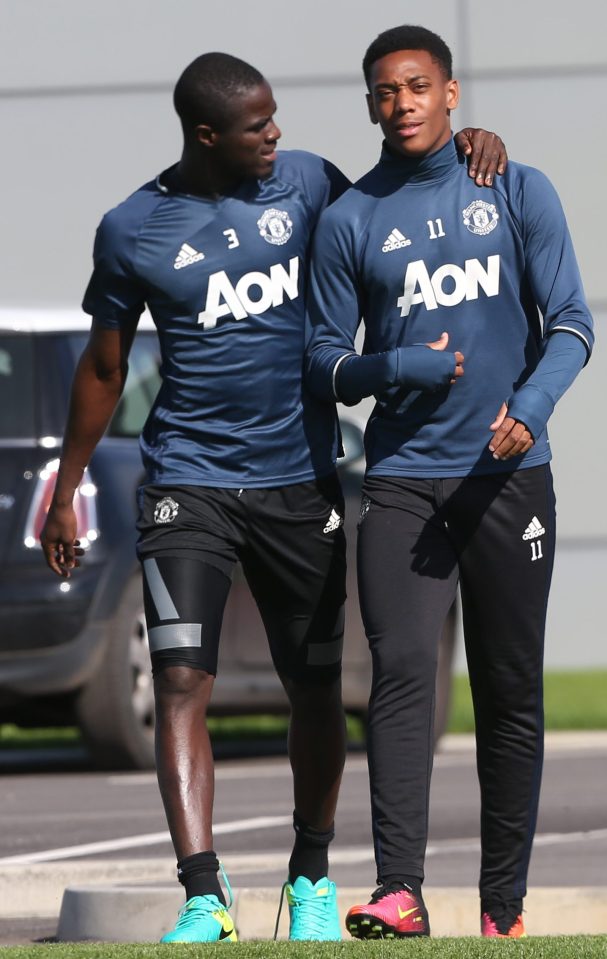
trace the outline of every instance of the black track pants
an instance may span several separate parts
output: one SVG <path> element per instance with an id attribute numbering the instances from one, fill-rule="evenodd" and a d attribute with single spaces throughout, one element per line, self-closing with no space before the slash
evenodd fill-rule
<path id="1" fill-rule="evenodd" d="M 531 846 L 536 822 L 543 753 L 542 661 L 546 608 L 554 556 L 555 508 L 550 469 L 545 465 L 503 474 L 451 479 L 426 480 L 391 477 L 368 477 L 365 484 L 358 545 L 359 584 L 362 613 L 373 659 L 373 675 L 368 734 L 373 828 L 379 880 L 402 875 L 423 877 L 433 745 L 434 690 L 438 644 L 446 616 L 460 581 L 467 657 L 475 711 L 478 775 L 482 792 L 480 893 L 485 899 L 497 895 L 510 899 L 524 896 Z"/>

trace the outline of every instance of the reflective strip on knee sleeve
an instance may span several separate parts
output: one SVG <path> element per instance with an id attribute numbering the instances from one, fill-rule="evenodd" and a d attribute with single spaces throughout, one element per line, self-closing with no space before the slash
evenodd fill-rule
<path id="1" fill-rule="evenodd" d="M 158 616 L 160 620 L 179 619 L 179 614 L 173 602 L 155 559 L 150 558 L 143 561 L 144 572 L 151 596 L 157 611 Z"/>
<path id="2" fill-rule="evenodd" d="M 330 665 L 339 662 L 342 654 L 343 638 L 326 643 L 308 644 L 307 664 L 314 666 Z"/>
<path id="3" fill-rule="evenodd" d="M 167 649 L 187 647 L 202 647 L 201 624 L 191 623 L 177 623 L 155 627 L 148 630 L 149 646 L 151 652 Z"/>

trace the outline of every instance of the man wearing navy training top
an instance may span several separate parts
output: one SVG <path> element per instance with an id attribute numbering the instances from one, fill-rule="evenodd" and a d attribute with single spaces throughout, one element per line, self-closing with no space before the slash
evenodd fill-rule
<path id="1" fill-rule="evenodd" d="M 523 936 L 521 913 L 537 811 L 542 760 L 542 655 L 546 607 L 554 553 L 555 515 L 546 424 L 556 402 L 585 364 L 593 344 L 592 326 L 564 216 L 553 188 L 541 172 L 512 162 L 492 188 L 478 191 L 455 152 L 449 122 L 460 92 L 451 72 L 451 53 L 440 37 L 422 28 L 404 26 L 384 32 L 370 45 L 363 62 L 371 121 L 380 125 L 385 140 L 379 163 L 322 215 L 316 234 L 311 277 L 308 384 L 320 398 L 353 403 L 370 394 L 377 399 L 365 436 L 367 464 L 359 530 L 359 592 L 373 663 L 368 739 L 373 830 L 379 887 L 368 904 L 351 907 L 345 924 L 355 937 L 429 935 L 429 921 L 422 897 L 431 763 L 435 672 L 439 637 L 459 580 L 468 663 L 475 711 L 478 772 L 481 790 L 481 928 L 483 936 Z M 363 356 L 355 355 L 354 340 L 361 315 L 366 322 Z"/>
<path id="2" fill-rule="evenodd" d="M 212 834 L 213 764 L 205 718 L 216 672 L 220 626 L 235 561 L 240 560 L 266 626 L 273 659 L 291 704 L 289 747 L 294 776 L 295 838 L 286 887 L 292 939 L 340 939 L 334 884 L 327 877 L 328 851 L 345 752 L 345 734 L 340 685 L 345 569 L 342 500 L 331 451 L 333 412 L 303 389 L 304 310 L 303 289 L 309 242 L 320 211 L 349 185 L 339 170 L 320 158 L 300 151 L 276 153 L 280 132 L 272 118 L 276 108 L 269 85 L 255 68 L 225 53 L 201 55 L 185 70 L 175 88 L 174 103 L 183 127 L 184 147 L 180 162 L 144 186 L 104 217 L 96 238 L 93 274 L 82 305 L 93 317 L 92 333 L 75 379 L 56 492 L 42 539 L 47 561 L 58 575 L 69 575 L 78 555 L 72 497 L 96 444 L 110 420 L 124 382 L 130 345 L 142 310 L 147 304 L 159 332 L 162 385 L 143 432 L 141 446 L 148 479 L 140 498 L 139 545 L 154 680 L 158 778 L 187 902 L 166 942 L 235 940 L 236 936 L 220 884 Z M 467 148 L 477 180 L 486 183 L 504 157 L 497 145 L 495 161 L 483 155 L 483 141 L 497 142 L 478 130 Z"/>

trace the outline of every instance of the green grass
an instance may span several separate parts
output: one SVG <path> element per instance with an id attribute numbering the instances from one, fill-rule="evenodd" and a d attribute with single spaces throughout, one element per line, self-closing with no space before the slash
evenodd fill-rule
<path id="1" fill-rule="evenodd" d="M 0 749 L 15 749 L 71 746 L 81 742 L 79 730 L 73 727 L 49 728 L 23 728 L 16 725 L 7 723 L 0 726 Z"/>
<path id="2" fill-rule="evenodd" d="M 545 720 L 547 730 L 578 730 L 607 729 L 607 670 L 569 672 L 546 672 L 544 684 Z M 452 706 L 448 728 L 448 732 L 473 732 L 474 726 L 470 690 L 467 676 L 456 676 L 454 680 Z"/>
<path id="3" fill-rule="evenodd" d="M 545 677 L 546 730 L 576 730 L 607 729 L 607 670 L 572 672 L 548 672 Z M 285 739 L 287 730 L 287 720 L 285 716 L 260 715 L 252 716 L 210 717 L 209 724 L 213 740 L 218 743 L 241 741 Z M 40 729 L 24 729 L 11 724 L 0 725 L 0 749 L 30 748 L 72 746 L 80 743 L 79 730 L 73 727 Z M 448 731 L 454 733 L 472 732 L 474 728 L 469 686 L 467 676 L 454 677 L 452 705 Z M 363 722 L 353 716 L 347 716 L 350 743 L 362 743 L 364 736 Z"/>
<path id="4" fill-rule="evenodd" d="M 545 673 L 544 688 L 546 730 L 580 730 L 607 729 L 607 670 L 577 671 L 549 672 Z M 236 717 L 211 717 L 208 723 L 213 737 L 217 742 L 242 739 L 278 738 L 286 736 L 287 722 L 286 717 L 264 715 Z M 452 702 L 448 731 L 452 733 L 472 732 L 474 728 L 472 705 L 469 684 L 467 676 L 454 676 Z M 364 734 L 363 724 L 359 718 L 349 715 L 347 719 L 350 742 L 362 741 Z"/>
<path id="5" fill-rule="evenodd" d="M 207 959 L 225 959 L 226 950 L 237 959 L 337 959 L 437 959 L 490 959 L 507 955 L 530 959 L 598 959 L 607 957 L 607 936 L 577 936 L 573 937 L 541 937 L 510 941 L 464 938 L 397 941 L 322 943 L 251 942 L 234 944 L 152 945 L 94 944 L 37 944 L 33 946 L 3 947 L 0 951 L 1 959 L 157 959 L 191 959 L 203 956 Z"/>
<path id="6" fill-rule="evenodd" d="M 259 714 L 255 715 L 209 717 L 208 723 L 213 741 L 217 743 L 280 740 L 286 740 L 288 725 L 287 716 Z M 34 749 L 46 747 L 67 747 L 81 744 L 80 732 L 77 727 L 24 728 L 9 723 L 0 726 L 0 749 Z M 364 736 L 363 725 L 359 718 L 352 716 L 347 716 L 348 735 L 351 742 L 361 742 Z"/>

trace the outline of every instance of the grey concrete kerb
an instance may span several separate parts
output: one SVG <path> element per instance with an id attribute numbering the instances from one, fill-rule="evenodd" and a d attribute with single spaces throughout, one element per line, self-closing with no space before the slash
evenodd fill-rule
<path id="1" fill-rule="evenodd" d="M 41 864 L 29 866 L 5 866 L 0 872 L 0 917 L 59 917 L 58 939 L 68 941 L 98 940 L 105 941 L 157 941 L 164 932 L 173 926 L 177 912 L 183 903 L 183 891 L 176 882 L 174 860 L 168 857 L 137 862 L 111 860 L 82 863 L 70 862 Z M 607 887 L 546 887 L 531 889 L 525 903 L 527 929 L 530 935 L 607 933 Z M 430 911 L 433 936 L 478 935 L 478 894 L 475 888 L 427 888 L 423 892 Z M 279 887 L 266 888 L 236 888 L 231 912 L 242 939 L 270 938 L 273 934 L 279 899 Z M 339 904 L 342 920 L 350 904 L 368 901 L 369 888 L 349 888 L 340 886 Z M 283 910 L 280 933 L 284 938 L 287 928 L 287 911 Z"/>
<path id="2" fill-rule="evenodd" d="M 64 894 L 58 930 L 58 939 L 62 941 L 157 941 L 163 933 L 173 927 L 178 908 L 183 904 L 183 891 L 176 888 L 107 886 L 98 889 L 69 887 Z M 542 888 L 531 891 L 526 901 L 526 928 L 530 935 L 607 933 L 607 888 Z M 433 936 L 475 936 L 479 935 L 478 896 L 476 889 L 428 888 L 424 893 L 431 919 Z M 242 888 L 236 891 L 230 912 L 242 940 L 268 939 L 273 937 L 278 905 L 278 891 L 274 888 Z M 343 930 L 346 911 L 353 903 L 368 901 L 369 889 L 341 888 L 338 898 Z M 288 910 L 284 907 L 278 936 L 285 939 L 288 931 Z"/>

